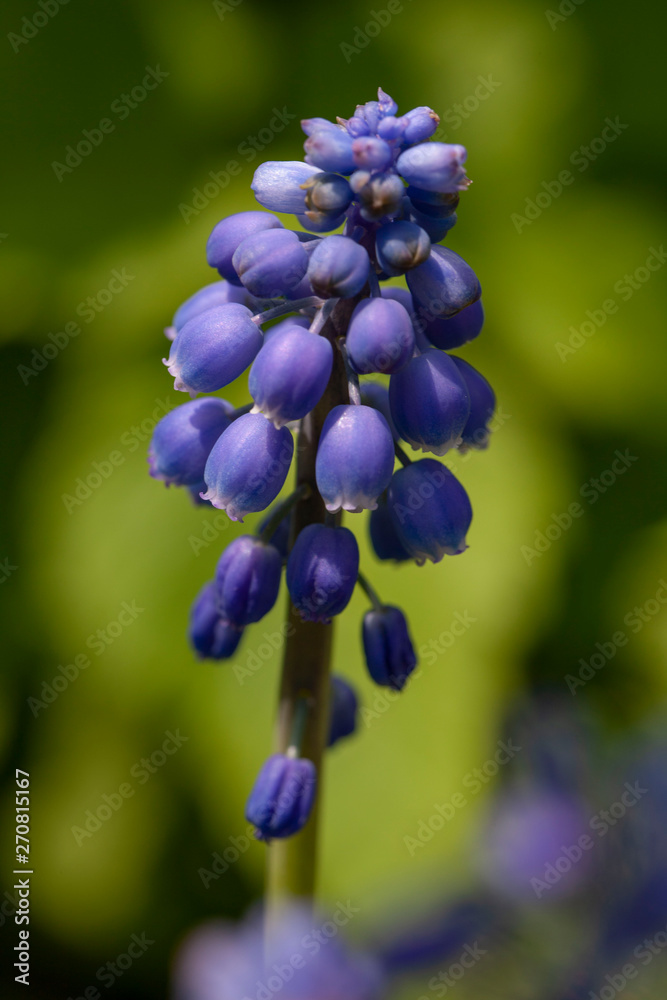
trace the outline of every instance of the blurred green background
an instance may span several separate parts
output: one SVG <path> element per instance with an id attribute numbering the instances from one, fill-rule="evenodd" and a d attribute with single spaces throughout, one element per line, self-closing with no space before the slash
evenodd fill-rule
<path id="1" fill-rule="evenodd" d="M 554 6 L 530 2 L 446 4 L 407 0 L 376 35 L 370 5 L 162 0 L 67 3 L 37 30 L 23 23 L 42 7 L 4 0 L 0 35 L 3 120 L 0 323 L 3 362 L 0 548 L 4 668 L 0 677 L 0 728 L 3 765 L 2 891 L 12 891 L 14 767 L 31 774 L 33 997 L 81 997 L 101 966 L 126 950 L 133 933 L 155 942 L 112 986 L 117 998 L 165 997 L 169 958 L 185 930 L 207 915 L 239 916 L 261 892 L 265 848 L 255 842 L 219 877 L 207 880 L 213 857 L 246 831 L 242 805 L 270 745 L 280 656 L 261 645 L 280 628 L 285 596 L 267 620 L 249 631 L 235 663 L 258 654 L 262 667 L 240 684 L 232 666 L 195 662 L 184 638 L 188 607 L 227 543 L 243 528 L 148 478 L 145 453 L 156 414 L 181 401 L 160 361 L 168 348 L 161 332 L 182 300 L 213 278 L 204 256 L 207 234 L 222 216 L 256 206 L 248 185 L 260 161 L 301 157 L 300 117 L 348 115 L 382 86 L 406 109 L 427 103 L 443 117 L 438 138 L 466 145 L 472 185 L 448 242 L 474 266 L 483 284 L 487 323 L 481 338 L 460 353 L 482 370 L 496 388 L 502 416 L 488 452 L 449 461 L 472 497 L 475 514 L 466 555 L 422 568 L 372 564 L 363 515 L 347 517 L 361 542 L 363 563 L 385 600 L 405 607 L 418 648 L 447 633 L 457 613 L 475 621 L 449 646 L 422 656 L 422 670 L 399 701 L 389 701 L 366 679 L 358 637 L 364 600 L 357 594 L 335 631 L 335 666 L 357 683 L 367 710 L 358 737 L 333 751 L 327 768 L 321 888 L 325 900 L 352 899 L 361 907 L 357 935 L 408 899 L 421 903 L 469 879 L 470 853 L 493 783 L 423 849 L 411 855 L 404 839 L 493 754 L 509 701 L 545 685 L 570 698 L 564 678 L 620 628 L 626 615 L 654 597 L 667 570 L 665 271 L 644 266 L 665 237 L 664 7 L 648 0 Z M 662 605 L 578 696 L 613 730 L 640 724 L 665 705 L 667 612 Z M 136 791 L 93 835 L 78 842 L 72 830 L 128 780 Z M 77 166 L 53 168 L 104 117 L 115 125 Z M 145 780 L 138 764 L 178 730 L 187 741 Z M 82 653 L 91 663 L 49 703 L 45 687 Z M 113 104 L 142 83 L 149 66 L 165 76 L 135 107 Z M 90 637 L 118 620 L 124 601 L 138 610 L 100 646 Z M 11 903 L 1 911 L 5 956 L 16 942 Z M 635 458 L 620 476 L 609 472 L 618 450 Z M 584 512 L 565 531 L 563 513 L 577 501 Z M 276 108 L 289 120 L 283 131 L 269 133 Z M 127 276 L 121 291 L 106 292 L 115 270 Z M 248 399 L 244 384 L 225 394 L 238 406 Z M 558 193 L 558 176 L 566 169 L 573 180 Z M 608 119 L 621 124 L 600 141 Z M 242 166 L 226 183 L 230 160 Z"/>

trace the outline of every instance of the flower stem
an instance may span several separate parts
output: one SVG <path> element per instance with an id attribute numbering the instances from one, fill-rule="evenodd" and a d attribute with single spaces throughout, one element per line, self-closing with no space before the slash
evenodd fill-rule
<path id="1" fill-rule="evenodd" d="M 377 593 L 368 580 L 365 575 L 359 572 L 357 581 L 359 585 L 366 594 L 373 605 L 374 610 L 379 611 L 383 609 L 383 605 Z"/>
<path id="2" fill-rule="evenodd" d="M 404 450 L 398 442 L 395 442 L 394 445 L 395 454 L 403 466 L 406 467 L 412 463 L 412 461 Z"/>
<path id="3" fill-rule="evenodd" d="M 288 607 L 285 647 L 276 726 L 276 752 L 286 753 L 289 748 L 299 703 L 307 698 L 309 709 L 304 724 L 300 753 L 315 763 L 318 785 L 317 799 L 309 821 L 301 832 L 288 839 L 273 841 L 268 848 L 267 911 L 269 923 L 287 897 L 313 897 L 315 891 L 319 809 L 322 797 L 322 760 L 328 734 L 329 716 L 330 662 L 334 625 L 302 621 L 290 600 Z M 318 441 L 325 418 L 333 406 L 348 402 L 348 389 L 344 361 L 339 351 L 334 351 L 334 364 L 328 387 L 316 408 L 302 420 L 297 441 L 296 487 L 308 486 L 308 490 L 293 507 L 291 518 L 291 545 L 306 525 L 325 522 L 326 510 L 316 485 L 315 466 Z M 344 335 L 357 299 L 339 300 L 322 328 L 321 335 L 328 337 L 334 347 L 338 338 Z"/>
<path id="4" fill-rule="evenodd" d="M 288 300 L 252 317 L 252 321 L 258 325 L 280 316 L 314 306 L 317 307 L 322 305 L 322 299 L 317 296 L 311 296 L 293 300 Z"/>
<path id="5" fill-rule="evenodd" d="M 348 388 L 348 395 L 350 404 L 357 405 L 361 405 L 361 397 L 360 392 L 359 379 L 357 374 L 352 367 L 344 338 L 340 337 L 338 341 L 338 346 L 344 362 Z"/>

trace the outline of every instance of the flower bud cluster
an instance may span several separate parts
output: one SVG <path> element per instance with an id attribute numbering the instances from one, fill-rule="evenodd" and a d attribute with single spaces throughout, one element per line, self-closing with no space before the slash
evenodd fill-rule
<path id="1" fill-rule="evenodd" d="M 149 452 L 150 474 L 241 521 L 249 514 L 268 511 L 256 534 L 238 536 L 221 555 L 213 580 L 206 584 L 192 607 L 189 636 L 199 656 L 219 661 L 234 656 L 245 628 L 265 616 L 277 602 L 283 567 L 293 607 L 305 622 L 328 624 L 347 607 L 358 581 L 372 601 L 362 625 L 363 650 L 374 682 L 401 691 L 417 662 L 403 611 L 382 603 L 360 572 L 356 535 L 340 524 L 341 513 L 370 511 L 370 539 L 379 560 L 432 562 L 463 552 L 473 512 L 464 487 L 445 465 L 430 456 L 411 462 L 401 445 L 440 457 L 452 450 L 485 447 L 496 398 L 489 384 L 469 363 L 448 353 L 478 336 L 484 322 L 480 284 L 472 268 L 451 248 L 439 245 L 455 224 L 460 192 L 468 188 L 465 148 L 430 140 L 440 119 L 425 106 L 399 115 L 396 103 L 380 89 L 377 100 L 358 106 L 351 118 L 303 120 L 305 159 L 261 164 L 251 186 L 262 210 L 245 211 L 223 218 L 213 229 L 206 248 L 207 261 L 221 278 L 196 292 L 177 311 L 165 333 L 172 344 L 165 364 L 177 389 L 193 397 L 157 424 Z M 300 757 L 298 752 L 271 758 L 261 772 L 247 807 L 262 839 L 292 835 L 306 823 L 313 802 L 316 776 L 311 762 Z M 312 483 L 328 513 L 326 523 L 312 523 L 290 538 L 290 508 L 302 498 L 298 492 L 269 510 L 287 482 L 301 421 L 319 406 L 322 418 Z M 333 686 L 330 745 L 354 731 L 357 701 L 354 691 L 339 677 Z M 237 411 L 216 394 L 249 369 L 250 404 Z M 349 381 L 344 394 L 334 376 L 344 362 Z M 385 284 L 389 279 L 405 277 L 407 288 Z M 273 213 L 294 215 L 293 229 Z"/>

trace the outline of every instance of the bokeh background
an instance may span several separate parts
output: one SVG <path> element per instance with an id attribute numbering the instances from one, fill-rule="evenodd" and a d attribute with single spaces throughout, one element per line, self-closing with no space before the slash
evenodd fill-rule
<path id="1" fill-rule="evenodd" d="M 406 109 L 427 103 L 443 117 L 438 138 L 467 145 L 470 188 L 448 243 L 473 265 L 484 287 L 486 330 L 460 354 L 480 368 L 497 390 L 500 415 L 489 451 L 447 461 L 468 489 L 476 512 L 465 556 L 422 568 L 373 564 L 363 515 L 348 517 L 359 538 L 364 566 L 386 600 L 406 608 L 423 666 L 400 700 L 390 701 L 365 676 L 359 637 L 364 598 L 357 594 L 335 631 L 335 666 L 358 686 L 365 708 L 357 736 L 332 752 L 327 769 L 321 884 L 325 909 L 350 898 L 360 908 L 349 935 L 363 944 L 404 933 L 414 918 L 444 931 L 432 957 L 442 971 L 478 933 L 457 916 L 459 905 L 497 923 L 493 949 L 457 986 L 459 997 L 575 996 L 573 967 L 603 962 L 590 988 L 598 991 L 627 951 L 667 926 L 667 893 L 621 941 L 605 929 L 611 891 L 624 914 L 643 876 L 656 885 L 665 798 L 658 777 L 611 837 L 541 897 L 529 885 L 649 764 L 660 776 L 667 672 L 667 550 L 665 264 L 664 8 L 653 0 L 559 3 L 407 0 L 376 33 L 369 3 L 158 0 L 66 3 L 37 30 L 24 23 L 42 7 L 4 0 L 0 36 L 3 123 L 0 316 L 2 361 L 1 670 L 3 953 L 7 960 L 16 939 L 12 901 L 14 768 L 30 771 L 32 794 L 32 996 L 80 998 L 88 986 L 127 999 L 167 996 L 169 963 L 184 933 L 208 916 L 239 917 L 262 892 L 264 847 L 254 843 L 223 873 L 211 878 L 215 856 L 246 832 L 243 800 L 270 743 L 280 651 L 266 651 L 284 613 L 284 594 L 271 616 L 248 633 L 233 665 L 196 662 L 184 638 L 189 604 L 240 527 L 148 478 L 145 453 L 155 417 L 181 400 L 160 361 L 167 349 L 162 330 L 181 301 L 213 278 L 203 254 L 207 235 L 223 215 L 255 207 L 249 184 L 262 160 L 300 158 L 300 117 L 348 115 L 382 86 Z M 128 780 L 135 791 L 92 836 L 78 839 L 73 830 Z M 96 148 L 66 173 L 52 167 L 105 117 L 115 124 Z M 466 776 L 495 757 L 498 739 L 513 739 L 523 750 L 475 790 Z M 96 972 L 125 952 L 134 933 L 153 942 L 121 977 L 101 982 Z M 149 66 L 165 73 L 161 83 L 123 116 L 111 105 L 142 82 Z M 625 995 L 658 996 L 666 962 L 658 953 Z M 395 986 L 395 996 L 438 996 L 429 973 L 415 967 Z M 160 749 L 169 730 L 186 738 L 150 775 L 139 762 Z M 467 802 L 427 840 L 429 818 L 458 792 Z M 52 686 L 83 653 L 90 662 L 75 679 Z M 125 602 L 136 609 L 128 625 L 114 626 Z M 106 292 L 115 270 L 127 276 L 118 294 Z M 225 395 L 239 406 L 248 398 L 241 383 Z M 590 680 L 573 690 L 567 679 L 584 668 Z M 276 108 L 289 123 L 270 134 Z M 4 995 L 14 995 L 9 958 Z M 557 193 L 563 169 L 573 181 Z M 600 142 L 608 118 L 618 126 Z"/>

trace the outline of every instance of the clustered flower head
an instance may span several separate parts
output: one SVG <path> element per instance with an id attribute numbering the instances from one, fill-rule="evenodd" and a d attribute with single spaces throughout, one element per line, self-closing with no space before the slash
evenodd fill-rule
<path id="1" fill-rule="evenodd" d="M 432 456 L 410 461 L 402 445 L 440 458 L 452 449 L 485 448 L 496 400 L 490 385 L 469 363 L 448 353 L 477 337 L 484 322 L 479 281 L 468 263 L 441 242 L 456 223 L 459 194 L 468 188 L 465 147 L 431 140 L 440 119 L 426 106 L 399 115 L 396 103 L 380 89 L 377 100 L 359 106 L 348 120 L 303 120 L 305 159 L 261 164 L 251 186 L 262 210 L 245 211 L 223 218 L 213 229 L 206 248 L 207 260 L 222 278 L 200 289 L 178 309 L 166 333 L 172 344 L 166 364 L 176 388 L 194 397 L 166 416 L 156 427 L 149 454 L 151 476 L 186 488 L 197 502 L 210 504 L 242 523 L 248 514 L 268 511 L 256 533 L 237 537 L 222 554 L 214 577 L 193 602 L 190 640 L 199 656 L 216 660 L 233 657 L 246 627 L 265 616 L 277 601 L 283 565 L 292 604 L 305 621 L 328 623 L 346 608 L 358 581 L 372 602 L 361 629 L 369 675 L 378 683 L 401 691 L 417 662 L 405 617 L 401 609 L 383 604 L 360 570 L 356 536 L 340 523 L 341 514 L 370 511 L 370 540 L 378 559 L 420 564 L 463 552 L 473 512 L 464 487 L 445 465 Z M 315 794 L 315 770 L 294 745 L 287 754 L 274 756 L 263 767 L 247 806 L 261 839 L 290 836 L 306 823 Z M 290 540 L 289 512 L 304 496 L 304 485 L 272 508 L 290 472 L 301 421 L 322 405 L 327 408 L 317 448 L 314 484 L 328 513 L 324 522 L 309 524 Z M 334 679 L 330 743 L 353 731 L 357 698 L 345 680 Z M 250 404 L 237 410 L 215 395 L 249 368 Z M 332 388 L 343 363 L 348 387 L 336 397 Z M 273 212 L 293 214 L 295 228 L 288 228 Z M 407 288 L 385 283 L 404 276 Z"/>

